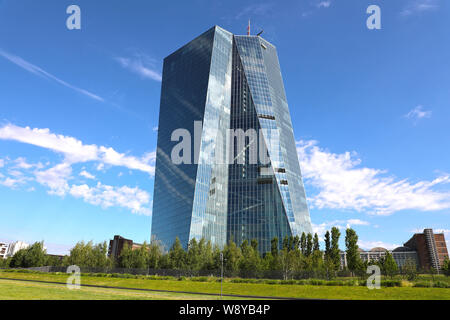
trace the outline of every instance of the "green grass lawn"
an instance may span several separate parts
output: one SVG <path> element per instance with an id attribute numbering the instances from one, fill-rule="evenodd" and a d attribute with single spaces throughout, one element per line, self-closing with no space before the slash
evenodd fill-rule
<path id="1" fill-rule="evenodd" d="M 396 287 L 383 288 L 376 290 L 370 290 L 365 287 L 293 285 L 236 283 L 224 282 L 223 287 L 223 294 L 233 294 L 263 296 L 272 296 L 298 298 L 329 299 L 352 299 L 375 300 L 412 300 L 416 299 L 435 300 L 450 300 L 450 289 L 436 288 Z M 220 293 L 220 282 L 200 282 L 188 280 L 179 281 L 175 280 L 162 280 L 132 279 L 101 277 L 81 276 L 81 284 L 87 284 L 133 288 L 138 288 L 209 293 Z M 148 293 L 148 297 L 142 297 L 143 293 L 134 291 L 133 295 L 126 290 L 114 289 L 96 289 L 90 292 L 89 288 L 82 288 L 81 291 L 87 294 L 81 299 L 97 299 L 104 294 L 104 299 L 136 299 L 140 298 L 159 299 L 216 299 L 211 296 L 201 296 L 181 294 L 171 294 Z M 0 278 L 29 279 L 58 282 L 66 282 L 68 276 L 64 274 L 49 274 L 10 272 L 0 272 Z M 35 287 L 30 289 L 27 295 L 28 289 L 22 288 L 24 296 L 11 294 L 12 297 L 23 299 L 33 297 L 37 299 L 65 299 L 56 292 L 54 296 L 48 296 L 46 291 Z M 0 299 L 8 298 L 10 287 L 3 287 L 4 281 L 0 285 Z M 60 285 L 57 290 L 63 292 L 67 291 L 67 299 L 73 299 L 69 296 L 78 294 Z M 128 292 L 121 294 L 122 290 Z"/>
<path id="2" fill-rule="evenodd" d="M 211 296 L 195 295 L 173 293 L 145 292 L 132 290 L 114 289 L 83 287 L 76 290 L 69 290 L 65 285 L 29 282 L 10 280 L 0 280 L 0 300 L 171 300 L 175 299 L 179 300 L 212 299 L 219 299 Z"/>

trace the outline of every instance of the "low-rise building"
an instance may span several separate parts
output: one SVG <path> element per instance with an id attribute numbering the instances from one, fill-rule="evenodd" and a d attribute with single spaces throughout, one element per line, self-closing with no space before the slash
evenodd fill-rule
<path id="1" fill-rule="evenodd" d="M 413 261 L 418 269 L 428 270 L 432 268 L 439 270 L 443 265 L 444 260 L 449 257 L 446 245 L 444 234 L 442 233 L 435 234 L 432 229 L 424 229 L 424 233 L 417 233 L 401 247 L 396 248 L 391 251 L 381 247 L 377 247 L 367 251 L 359 249 L 361 261 L 377 262 L 386 256 L 386 252 L 390 252 L 394 259 L 400 269 L 404 266 L 407 261 Z M 347 263 L 346 252 L 341 252 L 341 268 L 347 267 Z"/>
<path id="2" fill-rule="evenodd" d="M 12 243 L 9 245 L 6 257 L 10 257 L 15 256 L 13 255 L 19 251 L 19 250 L 28 248 L 30 246 L 29 244 L 22 241 L 17 241 L 13 243 Z"/>
<path id="3" fill-rule="evenodd" d="M 142 247 L 142 244 L 136 243 L 133 242 L 133 240 L 127 239 L 119 235 L 115 235 L 113 239 L 111 240 L 110 241 L 108 251 L 108 256 L 117 259 L 120 255 L 125 245 L 126 245 L 133 250 L 134 250 L 138 249 Z"/>
<path id="4" fill-rule="evenodd" d="M 404 246 L 416 251 L 418 255 L 420 267 L 423 269 L 427 270 L 432 268 L 436 270 L 440 270 L 443 265 L 445 259 L 449 257 L 444 234 L 442 233 L 433 233 L 433 229 L 424 229 L 424 233 L 418 233 L 414 234 L 412 238 L 405 243 Z"/>
<path id="5" fill-rule="evenodd" d="M 375 262 L 379 261 L 385 257 L 387 251 L 391 254 L 396 263 L 399 268 L 402 268 L 408 260 L 413 261 L 416 265 L 416 267 L 419 267 L 417 252 L 408 248 L 403 247 L 399 247 L 391 251 L 381 247 L 377 247 L 367 251 L 359 249 L 360 257 L 363 262 Z M 345 251 L 341 251 L 341 268 L 347 267 L 347 260 Z"/>
<path id="6" fill-rule="evenodd" d="M 7 254 L 8 246 L 8 244 L 0 242 L 0 259 L 5 259 Z"/>

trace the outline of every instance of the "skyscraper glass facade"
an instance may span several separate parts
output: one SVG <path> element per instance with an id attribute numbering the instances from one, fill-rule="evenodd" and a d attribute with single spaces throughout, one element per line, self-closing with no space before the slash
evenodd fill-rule
<path id="1" fill-rule="evenodd" d="M 280 241 L 286 236 L 312 232 L 288 106 L 275 47 L 258 36 L 236 36 L 216 26 L 167 57 L 164 61 L 158 136 L 152 224 L 152 238 L 161 240 L 168 250 L 177 236 L 185 247 L 192 238 L 204 238 L 222 247 L 227 241 L 232 240 L 239 244 L 243 241 L 257 239 L 261 253 L 269 251 L 271 238 L 277 237 Z M 179 136 L 174 134 L 178 128 L 191 134 L 191 148 L 183 153 L 188 152 L 192 162 L 175 164 L 172 158 L 174 147 L 180 143 Z M 242 145 L 236 142 L 234 135 L 238 129 L 245 133 L 252 129 L 257 135 L 246 134 Z M 253 161 L 255 151 L 259 157 L 257 162 Z"/>

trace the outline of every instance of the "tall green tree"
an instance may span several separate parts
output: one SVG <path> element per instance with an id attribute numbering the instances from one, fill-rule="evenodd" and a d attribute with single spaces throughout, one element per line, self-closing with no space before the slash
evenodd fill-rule
<path id="1" fill-rule="evenodd" d="M 443 263 L 442 270 L 442 271 L 446 276 L 450 276 L 450 261 L 448 257 L 446 257 Z"/>
<path id="2" fill-rule="evenodd" d="M 313 247 L 313 243 L 312 234 L 310 233 L 308 233 L 306 241 L 306 245 L 305 256 L 310 257 L 312 255 Z"/>
<path id="3" fill-rule="evenodd" d="M 150 244 L 149 247 L 147 264 L 149 268 L 154 269 L 160 268 L 160 261 L 163 254 L 162 250 L 162 246 L 160 242 L 157 240 L 153 239 Z"/>
<path id="4" fill-rule="evenodd" d="M 306 247 L 307 245 L 306 234 L 303 232 L 300 239 L 300 246 L 301 254 L 304 255 L 306 254 Z"/>
<path id="5" fill-rule="evenodd" d="M 187 261 L 186 266 L 189 270 L 193 270 L 195 271 L 200 270 L 201 266 L 202 260 L 199 244 L 198 244 L 196 239 L 192 238 L 189 242 L 188 244 L 188 248 L 186 258 Z"/>
<path id="6" fill-rule="evenodd" d="M 325 253 L 324 251 L 325 260 L 330 260 L 331 256 L 331 247 L 330 232 L 328 231 L 326 231 L 324 239 L 325 245 Z"/>
<path id="7" fill-rule="evenodd" d="M 241 260 L 242 254 L 240 248 L 236 246 L 236 244 L 230 238 L 230 240 L 224 248 L 223 253 L 225 261 L 224 262 L 224 269 L 231 275 L 235 275 L 238 273 L 239 269 L 239 261 Z"/>
<path id="8" fill-rule="evenodd" d="M 279 238 L 275 237 L 271 240 L 271 253 L 273 257 L 276 257 L 278 255 L 279 247 L 278 239 Z"/>
<path id="9" fill-rule="evenodd" d="M 317 233 L 314 234 L 313 245 L 313 249 L 314 253 L 316 251 L 320 251 L 319 239 Z"/>
<path id="10" fill-rule="evenodd" d="M 417 268 L 416 263 L 413 259 L 409 258 L 405 261 L 405 262 L 402 268 L 402 272 L 404 276 L 405 276 L 407 280 L 412 281 L 416 279 L 417 277 Z"/>
<path id="11" fill-rule="evenodd" d="M 331 232 L 331 238 L 330 257 L 335 271 L 336 271 L 340 269 L 341 261 L 340 257 L 339 240 L 341 234 L 338 228 L 336 227 L 332 227 Z"/>
<path id="12" fill-rule="evenodd" d="M 185 269 L 186 267 L 186 253 L 182 246 L 180 241 L 178 237 L 176 237 L 175 241 L 171 248 L 169 252 L 169 257 L 170 263 L 173 269 L 179 269 L 177 270 Z"/>
<path id="13" fill-rule="evenodd" d="M 353 273 L 360 271 L 362 267 L 362 263 L 359 252 L 357 243 L 358 241 L 358 237 L 355 231 L 351 228 L 347 228 L 346 231 L 345 242 L 346 250 L 347 266 L 349 270 Z"/>
<path id="14" fill-rule="evenodd" d="M 261 263 L 259 253 L 257 250 L 257 242 L 252 240 L 251 245 L 249 245 L 247 240 L 244 240 L 241 246 L 241 250 L 242 254 L 241 258 L 239 262 L 239 269 L 242 275 L 248 277 L 253 277 L 257 276 L 260 271 L 261 267 Z"/>
<path id="15" fill-rule="evenodd" d="M 382 269 L 384 272 L 386 276 L 392 277 L 397 274 L 398 270 L 398 267 L 392 255 L 389 251 L 386 251 L 386 255 L 384 259 L 382 261 Z"/>

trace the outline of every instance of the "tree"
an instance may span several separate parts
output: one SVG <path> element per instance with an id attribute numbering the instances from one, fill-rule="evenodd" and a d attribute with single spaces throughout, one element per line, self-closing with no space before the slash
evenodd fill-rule
<path id="1" fill-rule="evenodd" d="M 278 239 L 279 238 L 275 237 L 271 240 L 271 254 L 274 258 L 275 257 L 278 255 L 278 250 L 279 246 Z"/>
<path id="2" fill-rule="evenodd" d="M 312 234 L 310 233 L 308 233 L 306 243 L 306 247 L 305 254 L 308 258 L 309 257 L 312 255 L 313 245 Z"/>
<path id="3" fill-rule="evenodd" d="M 314 234 L 313 245 L 313 252 L 318 251 L 320 251 L 319 239 L 317 233 Z"/>
<path id="4" fill-rule="evenodd" d="M 184 269 L 186 266 L 186 253 L 182 246 L 180 241 L 178 237 L 176 237 L 175 241 L 171 248 L 169 252 L 169 258 L 172 268 L 177 269 Z"/>
<path id="5" fill-rule="evenodd" d="M 123 268 L 130 269 L 133 267 L 133 263 L 132 250 L 129 246 L 128 243 L 125 243 L 118 258 L 117 264 L 119 268 Z"/>
<path id="6" fill-rule="evenodd" d="M 48 266 L 52 266 L 57 267 L 62 266 L 62 262 L 59 257 L 51 255 L 47 255 L 45 261 L 44 265 Z"/>
<path id="7" fill-rule="evenodd" d="M 252 240 L 252 245 L 249 245 L 247 240 L 244 240 L 241 246 L 241 250 L 242 254 L 241 258 L 239 262 L 239 269 L 241 273 L 244 277 L 253 277 L 257 276 L 259 271 L 261 267 L 261 263 L 259 253 L 257 250 L 257 242 Z"/>
<path id="8" fill-rule="evenodd" d="M 392 278 L 398 271 L 398 267 L 392 255 L 389 251 L 386 251 L 386 255 L 384 259 L 382 261 L 382 268 L 386 276 L 390 276 Z"/>
<path id="9" fill-rule="evenodd" d="M 278 258 L 278 262 L 281 269 L 283 273 L 283 277 L 286 281 L 287 280 L 298 265 L 299 258 L 300 252 L 298 249 L 289 250 L 288 248 L 282 248 L 284 249 L 279 252 Z"/>
<path id="10" fill-rule="evenodd" d="M 325 244 L 325 260 L 330 259 L 331 257 L 331 249 L 330 232 L 328 231 L 326 231 L 324 240 Z"/>
<path id="11" fill-rule="evenodd" d="M 10 263 L 10 267 L 15 268 L 25 267 L 24 266 L 24 261 L 27 249 L 19 249 L 12 257 Z"/>
<path id="12" fill-rule="evenodd" d="M 201 262 L 200 249 L 198 244 L 195 238 L 193 238 L 189 241 L 188 246 L 188 248 L 186 258 L 187 258 L 186 265 L 189 270 L 197 271 L 199 270 L 201 266 Z"/>
<path id="13" fill-rule="evenodd" d="M 443 274 L 447 276 L 450 276 L 450 261 L 448 257 L 446 257 L 443 263 L 442 270 Z"/>
<path id="14" fill-rule="evenodd" d="M 148 257 L 147 264 L 149 268 L 154 269 L 159 268 L 160 266 L 160 262 L 162 255 L 162 247 L 161 243 L 157 240 L 153 239 L 150 244 L 149 247 Z"/>
<path id="15" fill-rule="evenodd" d="M 410 258 L 408 258 L 402 268 L 402 272 L 405 276 L 407 280 L 412 281 L 416 279 L 417 277 L 417 268 L 416 264 L 414 260 Z"/>
<path id="16" fill-rule="evenodd" d="M 307 247 L 306 238 L 306 234 L 303 232 L 300 239 L 300 247 L 302 255 L 305 255 L 306 251 L 306 245 Z"/>
<path id="17" fill-rule="evenodd" d="M 23 267 L 21 268 L 38 267 L 43 266 L 47 260 L 46 255 L 46 250 L 45 252 L 43 241 L 41 242 L 36 242 L 32 245 L 26 249 L 22 249 L 15 253 L 10 262 L 10 266 L 14 268 Z"/>
<path id="18" fill-rule="evenodd" d="M 13 258 L 9 257 L 5 259 L 0 259 L 0 268 L 9 268 L 11 263 L 11 259 Z"/>
<path id="19" fill-rule="evenodd" d="M 236 275 L 239 270 L 239 262 L 241 258 L 242 254 L 240 248 L 238 248 L 234 242 L 230 239 L 228 243 L 224 248 L 223 252 L 224 260 L 224 269 L 230 273 L 228 274 L 235 275 Z"/>
<path id="20" fill-rule="evenodd" d="M 361 261 L 357 243 L 358 241 L 358 237 L 356 233 L 353 229 L 349 228 L 347 228 L 346 232 L 345 243 L 346 247 L 347 265 L 348 269 L 353 273 L 354 273 L 360 270 L 362 265 L 362 261 Z"/>
<path id="21" fill-rule="evenodd" d="M 331 237 L 330 256 L 331 260 L 334 270 L 336 271 L 340 269 L 341 262 L 340 260 L 339 239 L 341 234 L 338 228 L 334 227 L 332 227 L 331 232 Z"/>
<path id="22" fill-rule="evenodd" d="M 106 242 L 95 244 L 91 241 L 86 243 L 82 241 L 76 244 L 70 251 L 68 258 L 63 260 L 63 265 L 76 265 L 80 267 L 101 268 L 108 268 L 112 266 L 112 260 L 107 257 L 107 246 Z"/>

